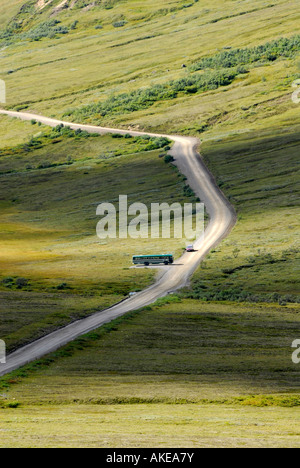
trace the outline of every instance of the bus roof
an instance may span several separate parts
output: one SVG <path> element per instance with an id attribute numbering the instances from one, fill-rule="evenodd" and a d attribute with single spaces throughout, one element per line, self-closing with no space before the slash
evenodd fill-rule
<path id="1" fill-rule="evenodd" d="M 137 258 L 146 258 L 163 257 L 171 257 L 174 255 L 170 254 L 158 254 L 156 255 L 135 255 L 132 257 Z"/>

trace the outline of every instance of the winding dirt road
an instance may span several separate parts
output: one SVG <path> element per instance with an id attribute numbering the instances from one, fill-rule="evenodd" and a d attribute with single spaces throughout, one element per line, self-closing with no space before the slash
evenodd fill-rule
<path id="1" fill-rule="evenodd" d="M 0 364 L 0 377 L 57 349 L 80 336 L 89 332 L 121 316 L 130 311 L 136 310 L 152 303 L 171 292 L 179 289 L 186 285 L 189 279 L 198 267 L 205 256 L 230 233 L 236 221 L 235 211 L 216 184 L 213 177 L 206 167 L 197 150 L 200 141 L 195 138 L 146 133 L 151 136 L 165 136 L 175 142 L 171 153 L 175 158 L 175 163 L 178 168 L 186 177 L 190 186 L 205 205 L 210 218 L 204 237 L 196 241 L 194 253 L 186 253 L 171 267 L 167 267 L 165 273 L 154 285 L 122 302 L 106 310 L 94 314 L 84 319 L 72 323 L 28 345 L 21 348 L 8 356 L 6 364 Z M 141 132 L 122 130 L 65 122 L 33 114 L 0 110 L 0 114 L 4 114 L 24 120 L 35 120 L 49 126 L 55 126 L 61 124 L 67 125 L 74 129 L 80 128 L 88 132 L 101 134 L 112 133 L 130 134 L 134 136 L 145 135 Z"/>

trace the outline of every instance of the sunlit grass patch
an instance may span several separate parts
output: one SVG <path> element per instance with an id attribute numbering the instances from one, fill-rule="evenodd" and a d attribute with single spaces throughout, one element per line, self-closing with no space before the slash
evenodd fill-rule
<path id="1" fill-rule="evenodd" d="M 202 146 L 202 152 L 218 183 L 238 212 L 238 222 L 230 237 L 210 254 L 194 278 L 192 291 L 186 291 L 187 296 L 203 300 L 233 300 L 258 302 L 263 301 L 272 302 L 277 301 L 284 306 L 290 302 L 299 302 L 298 280 L 300 269 L 299 244 L 299 178 L 298 157 L 300 145 L 299 134 L 299 127 L 295 126 L 278 130 L 274 127 L 258 132 L 206 141 Z"/>
<path id="2" fill-rule="evenodd" d="M 143 201 L 148 207 L 153 202 L 194 201 L 194 195 L 186 190 L 186 181 L 173 166 L 164 163 L 164 158 L 170 143 L 168 139 L 144 137 L 134 138 L 118 135 L 92 136 L 60 126 L 55 129 L 43 129 L 39 135 L 18 146 L 2 148 L 0 153 L 1 203 L 0 229 L 1 249 L 1 260 L 0 292 L 5 299 L 1 311 L 1 338 L 7 338 L 10 349 L 50 331 L 71 321 L 112 305 L 127 297 L 129 293 L 139 291 L 154 281 L 155 270 L 131 269 L 133 254 L 171 252 L 176 256 L 180 255 L 185 244 L 175 239 L 136 239 L 98 239 L 95 229 L 100 218 L 96 216 L 96 207 L 103 202 L 119 203 L 119 195 L 128 194 L 128 202 Z M 30 312 L 30 297 L 41 307 Z M 13 299 L 27 312 L 26 317 L 19 313 Z M 57 296 L 59 302 L 51 314 L 51 305 Z M 81 307 L 72 312 L 77 296 Z"/>
<path id="3" fill-rule="evenodd" d="M 60 350 L 1 379 L 1 384 L 10 399 L 14 398 L 24 404 L 62 404 L 81 403 L 101 404 L 149 402 L 176 403 L 238 404 L 258 406 L 297 406 L 299 389 L 297 376 L 299 371 L 291 359 L 292 353 L 291 343 L 297 335 L 299 305 L 290 305 L 284 309 L 274 304 L 264 305 L 205 303 L 193 300 L 169 300 L 126 315 L 71 343 Z"/>

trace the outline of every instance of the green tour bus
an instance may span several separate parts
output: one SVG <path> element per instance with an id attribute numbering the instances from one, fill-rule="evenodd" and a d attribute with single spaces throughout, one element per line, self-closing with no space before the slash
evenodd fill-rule
<path id="1" fill-rule="evenodd" d="M 136 265 L 140 265 L 142 264 L 146 266 L 158 264 L 163 264 L 168 265 L 173 263 L 174 259 L 172 254 L 166 254 L 162 255 L 143 255 L 133 256 L 133 264 Z"/>

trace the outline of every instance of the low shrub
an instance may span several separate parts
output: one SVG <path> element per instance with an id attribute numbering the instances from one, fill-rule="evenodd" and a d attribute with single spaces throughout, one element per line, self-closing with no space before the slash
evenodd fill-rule
<path id="1" fill-rule="evenodd" d="M 300 36 L 299 34 L 289 38 L 281 38 L 256 47 L 240 49 L 225 50 L 211 57 L 204 58 L 192 65 L 190 69 L 194 71 L 209 69 L 218 69 L 238 67 L 239 72 L 243 73 L 248 71 L 243 67 L 246 65 L 253 64 L 259 62 L 272 62 L 282 57 L 291 57 L 300 51 Z"/>
<path id="2" fill-rule="evenodd" d="M 143 109 L 147 109 L 159 101 L 166 100 L 175 99 L 181 94 L 190 94 L 193 87 L 193 92 L 204 92 L 217 89 L 220 87 L 230 85 L 239 74 L 237 70 L 234 69 L 230 70 L 224 70 L 212 71 L 205 73 L 195 74 L 176 80 L 169 81 L 164 84 L 157 84 L 145 89 L 145 88 L 115 96 L 109 97 L 106 101 L 81 107 L 81 108 L 67 111 L 63 117 L 73 117 L 78 121 L 90 120 L 91 116 L 95 115 L 103 117 L 114 114 L 124 114 L 134 112 Z"/>

